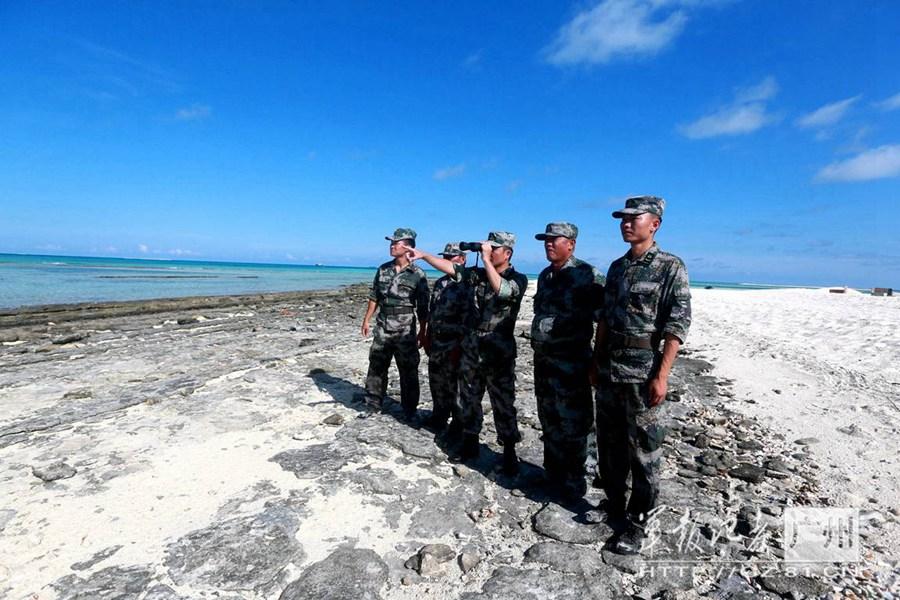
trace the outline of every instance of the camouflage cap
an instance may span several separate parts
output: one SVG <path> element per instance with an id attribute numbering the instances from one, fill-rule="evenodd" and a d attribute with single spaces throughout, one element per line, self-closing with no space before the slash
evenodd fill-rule
<path id="1" fill-rule="evenodd" d="M 513 248 L 516 241 L 516 236 L 512 233 L 501 231 L 493 231 L 489 233 L 487 241 L 492 247 L 502 247 Z"/>
<path id="2" fill-rule="evenodd" d="M 385 239 L 390 241 L 409 240 L 415 240 L 417 235 L 414 229 L 408 228 L 397 228 L 394 232 L 392 236 L 386 236 Z"/>
<path id="3" fill-rule="evenodd" d="M 447 243 L 445 246 L 444 251 L 440 254 L 444 257 L 460 256 L 464 256 L 467 254 L 459 249 L 459 243 Z"/>
<path id="4" fill-rule="evenodd" d="M 535 239 L 540 240 L 544 240 L 548 238 L 561 237 L 565 237 L 574 240 L 577 238 L 578 233 L 578 229 L 576 225 L 566 222 L 552 222 L 547 224 L 544 233 L 535 234 Z"/>
<path id="5" fill-rule="evenodd" d="M 625 208 L 612 213 L 613 218 L 621 218 L 626 215 L 637 215 L 645 213 L 652 213 L 662 218 L 665 205 L 665 201 L 663 198 L 654 196 L 638 196 L 628 198 L 625 203 Z"/>

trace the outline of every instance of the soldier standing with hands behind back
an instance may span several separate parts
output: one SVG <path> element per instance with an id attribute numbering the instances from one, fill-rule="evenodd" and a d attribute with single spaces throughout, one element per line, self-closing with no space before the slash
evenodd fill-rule
<path id="1" fill-rule="evenodd" d="M 639 553 L 644 536 L 642 526 L 648 513 L 656 506 L 664 430 L 659 422 L 661 409 L 667 393 L 669 375 L 677 354 L 687 335 L 691 320 L 689 280 L 684 264 L 677 256 L 661 251 L 653 239 L 661 224 L 666 201 L 653 195 L 627 198 L 625 207 L 611 215 L 619 220 L 622 237 L 631 247 L 628 253 L 611 264 L 607 277 L 603 317 L 598 325 L 595 343 L 595 367 L 600 374 L 596 400 L 598 466 L 607 498 L 607 514 L 614 519 L 628 518 L 627 529 L 615 540 L 614 551 L 624 554 Z M 631 495 L 626 508 L 626 482 L 630 471 L 632 478 Z"/>
<path id="2" fill-rule="evenodd" d="M 515 323 L 527 285 L 527 277 L 514 269 L 510 262 L 516 237 L 511 233 L 495 231 L 489 233 L 488 240 L 481 244 L 481 253 L 484 263 L 484 268 L 467 268 L 417 250 L 411 253 L 415 259 L 421 258 L 437 269 L 452 275 L 459 281 L 467 280 L 471 286 L 469 322 L 462 346 L 461 374 L 463 381 L 461 400 L 464 433 L 460 456 L 462 460 L 476 459 L 479 454 L 479 436 L 482 426 L 483 414 L 481 402 L 486 388 L 490 397 L 498 440 L 504 446 L 503 469 L 507 475 L 515 475 L 519 469 L 515 446 L 521 439 L 516 419 L 515 396 L 515 372 L 516 344 L 514 336 Z"/>
<path id="3" fill-rule="evenodd" d="M 584 473 L 587 451 L 587 437 L 592 423 L 593 411 L 589 373 L 591 365 L 591 341 L 594 323 L 599 317 L 603 299 L 603 277 L 594 267 L 574 256 L 578 228 L 570 222 L 548 223 L 544 233 L 536 234 L 535 239 L 543 241 L 546 257 L 551 264 L 540 273 L 534 301 L 534 315 L 531 331 L 531 344 L 534 351 L 534 376 L 538 413 L 543 433 L 545 475 L 553 490 L 569 501 L 575 501 L 584 496 L 586 489 Z"/>
<path id="4" fill-rule="evenodd" d="M 370 407 L 380 409 L 387 387 L 387 377 L 391 359 L 395 358 L 399 372 L 401 391 L 401 403 L 405 419 L 412 421 L 415 417 L 419 399 L 418 367 L 420 359 L 418 349 L 424 339 L 429 307 L 429 295 L 426 275 L 423 270 L 411 262 L 410 254 L 415 245 L 416 232 L 408 228 L 397 228 L 393 235 L 384 238 L 391 242 L 389 250 L 392 260 L 381 265 L 376 272 L 361 329 L 362 336 L 369 337 L 371 316 L 379 309 L 369 356 L 369 367 L 365 385 L 366 389 L 365 400 Z M 416 316 L 423 327 L 417 337 Z"/>

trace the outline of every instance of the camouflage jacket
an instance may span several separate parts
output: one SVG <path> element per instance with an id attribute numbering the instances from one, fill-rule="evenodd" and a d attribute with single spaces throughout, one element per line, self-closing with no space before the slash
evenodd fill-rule
<path id="1" fill-rule="evenodd" d="M 558 272 L 549 266 L 540 273 L 534 301 L 534 316 L 531 329 L 531 343 L 536 352 L 559 355 L 577 354 L 589 358 L 594 323 L 601 317 L 604 294 L 604 278 L 593 266 L 572 256 Z"/>
<path id="2" fill-rule="evenodd" d="M 466 329 L 470 299 L 470 290 L 467 282 L 457 282 L 451 275 L 445 275 L 434 284 L 431 295 L 429 325 L 432 337 L 436 339 L 449 338 L 461 338 Z"/>
<path id="3" fill-rule="evenodd" d="M 470 302 L 467 320 L 467 328 L 485 344 L 503 348 L 503 352 L 515 354 L 514 328 L 524 294 L 527 289 L 527 277 L 523 274 L 519 273 L 511 266 L 500 275 L 501 281 L 499 293 L 494 292 L 488 280 L 484 268 L 455 265 L 454 280 L 461 282 L 468 282 L 470 289 Z"/>
<path id="4" fill-rule="evenodd" d="M 658 343 L 667 334 L 672 334 L 684 343 L 691 323 L 691 306 L 688 274 L 681 259 L 663 251 L 655 244 L 637 260 L 631 260 L 627 254 L 613 262 L 608 271 L 603 316 L 609 330 L 610 377 L 613 381 L 634 383 L 648 380 L 658 365 L 659 356 Z M 651 348 L 635 347 L 635 340 L 649 339 Z"/>
<path id="5" fill-rule="evenodd" d="M 380 306 L 375 325 L 390 333 L 409 333 L 415 331 L 416 314 L 421 322 L 427 321 L 429 312 L 429 293 L 426 275 L 422 269 L 415 264 L 411 264 L 399 271 L 395 270 L 393 260 L 380 265 L 375 275 L 369 298 Z"/>

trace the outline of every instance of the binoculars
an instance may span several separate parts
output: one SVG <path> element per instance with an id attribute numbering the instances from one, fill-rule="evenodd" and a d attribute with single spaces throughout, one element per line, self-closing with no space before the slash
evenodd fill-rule
<path id="1" fill-rule="evenodd" d="M 459 247 L 461 251 L 468 251 L 477 252 L 481 251 L 482 242 L 459 242 Z"/>

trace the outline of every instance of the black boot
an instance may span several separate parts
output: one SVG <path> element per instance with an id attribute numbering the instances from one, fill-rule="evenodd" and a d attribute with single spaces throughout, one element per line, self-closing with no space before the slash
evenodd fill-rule
<path id="1" fill-rule="evenodd" d="M 518 474 L 520 468 L 518 459 L 515 448 L 515 444 L 511 443 L 507 443 L 504 445 L 503 456 L 503 465 L 502 469 L 504 474 L 510 476 L 514 476 Z"/>
<path id="2" fill-rule="evenodd" d="M 626 529 L 618 538 L 615 542 L 612 549 L 616 553 L 622 555 L 635 555 L 640 554 L 645 536 L 644 528 L 631 520 Z"/>
<path id="3" fill-rule="evenodd" d="M 468 433 L 464 433 L 459 458 L 461 461 L 465 461 L 477 459 L 480 453 L 480 447 L 478 434 Z"/>
<path id="4" fill-rule="evenodd" d="M 447 426 L 447 417 L 433 413 L 424 423 L 424 427 L 429 430 L 439 434 L 445 430 Z"/>

